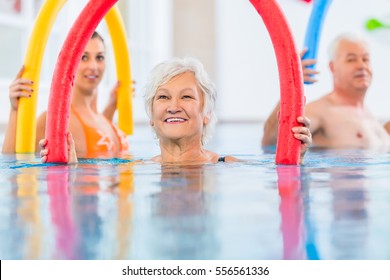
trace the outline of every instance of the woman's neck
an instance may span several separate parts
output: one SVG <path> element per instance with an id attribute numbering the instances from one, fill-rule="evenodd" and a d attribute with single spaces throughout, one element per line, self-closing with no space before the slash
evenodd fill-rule
<path id="1" fill-rule="evenodd" d="M 167 141 L 167 142 L 160 140 L 161 156 L 156 160 L 162 163 L 207 163 L 212 162 L 214 154 L 204 149 L 199 140 L 191 142 L 185 141 Z"/>
<path id="2" fill-rule="evenodd" d="M 96 113 L 97 113 L 97 97 L 96 93 L 94 94 L 83 94 L 77 91 L 74 91 L 72 97 L 72 107 L 77 110 L 90 111 Z"/>

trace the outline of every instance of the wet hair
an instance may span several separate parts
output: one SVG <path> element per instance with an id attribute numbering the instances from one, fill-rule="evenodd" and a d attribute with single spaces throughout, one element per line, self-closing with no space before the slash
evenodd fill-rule
<path id="1" fill-rule="evenodd" d="M 334 60 L 336 54 L 341 42 L 346 41 L 355 43 L 359 43 L 365 45 L 368 49 L 369 45 L 368 42 L 362 34 L 354 33 L 343 33 L 338 36 L 333 40 L 329 46 L 328 51 L 328 56 L 330 61 Z"/>
<path id="2" fill-rule="evenodd" d="M 154 67 L 151 72 L 145 88 L 145 95 L 144 95 L 146 110 L 151 119 L 153 100 L 159 87 L 169 82 L 172 78 L 184 73 L 189 72 L 193 73 L 203 96 L 204 101 L 203 104 L 203 116 L 208 116 L 209 122 L 204 127 L 202 135 L 202 144 L 205 144 L 207 140 L 211 138 L 211 135 L 215 125 L 216 121 L 215 106 L 217 95 L 215 87 L 208 74 L 200 61 L 194 58 L 186 57 L 188 58 L 173 58 L 163 62 Z"/>

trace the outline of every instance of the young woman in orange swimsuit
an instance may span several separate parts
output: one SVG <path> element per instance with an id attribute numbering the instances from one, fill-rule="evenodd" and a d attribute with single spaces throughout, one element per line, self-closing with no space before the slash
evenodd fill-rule
<path id="1" fill-rule="evenodd" d="M 69 129 L 73 136 L 77 153 L 82 157 L 112 157 L 127 152 L 128 148 L 128 143 L 125 134 L 116 127 L 111 121 L 116 108 L 116 96 L 115 92 L 119 84 L 116 85 L 110 97 L 111 99 L 102 114 L 97 111 L 97 104 L 98 86 L 101 81 L 106 67 L 105 58 L 105 46 L 102 38 L 96 31 L 88 43 L 81 60 L 75 77 L 70 114 Z M 22 68 L 17 77 L 10 87 L 10 93 L 11 107 L 13 111 L 17 112 L 17 100 L 21 97 L 29 97 L 33 93 L 30 86 L 32 81 L 25 79 L 20 79 L 24 69 Z M 37 123 L 37 132 L 36 137 L 37 149 L 39 149 L 38 140 L 45 138 L 46 116 L 46 111 L 39 116 Z M 7 131 L 3 147 L 3 153 L 11 153 L 15 152 L 15 133 Z M 16 118 L 10 118 L 9 127 L 15 127 L 16 123 Z"/>

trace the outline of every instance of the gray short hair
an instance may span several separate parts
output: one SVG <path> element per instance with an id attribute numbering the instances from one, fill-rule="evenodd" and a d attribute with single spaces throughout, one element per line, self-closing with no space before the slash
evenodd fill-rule
<path id="1" fill-rule="evenodd" d="M 153 100 L 159 87 L 169 82 L 173 77 L 186 72 L 192 72 L 194 75 L 199 87 L 202 92 L 204 100 L 203 109 L 203 116 L 209 115 L 209 121 L 207 125 L 205 125 L 202 136 L 202 141 L 203 145 L 210 138 L 216 122 L 215 106 L 217 95 L 214 83 L 211 80 L 200 61 L 194 58 L 186 57 L 188 58 L 173 58 L 163 62 L 154 67 L 151 72 L 145 88 L 145 95 L 144 95 L 146 110 L 149 117 L 151 117 Z"/>
<path id="2" fill-rule="evenodd" d="M 341 42 L 345 41 L 357 43 L 360 43 L 364 45 L 365 45 L 368 49 L 369 45 L 366 39 L 362 34 L 356 33 L 345 33 L 338 35 L 330 44 L 328 48 L 328 56 L 330 61 L 333 61 L 335 57 L 337 51 Z"/>

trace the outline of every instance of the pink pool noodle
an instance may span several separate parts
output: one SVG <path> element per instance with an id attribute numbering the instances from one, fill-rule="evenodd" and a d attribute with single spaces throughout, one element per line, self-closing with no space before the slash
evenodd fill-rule
<path id="1" fill-rule="evenodd" d="M 46 126 L 46 134 L 45 138 L 48 140 L 47 147 L 49 151 L 47 158 L 47 162 L 57 162 L 64 163 L 68 161 L 68 151 L 67 138 L 70 110 L 71 98 L 75 74 L 79 63 L 85 48 L 93 33 L 97 26 L 105 15 L 118 0 L 90 0 L 86 5 L 76 20 L 68 34 L 63 45 L 57 61 L 52 80 L 49 99 Z"/>
<path id="2" fill-rule="evenodd" d="M 301 174 L 299 166 L 277 166 L 276 169 L 278 177 L 277 181 L 280 199 L 279 209 L 281 218 L 281 226 L 283 241 L 283 259 L 306 259 L 305 242 L 304 238 L 305 234 L 303 200 L 301 190 Z"/>
<path id="3" fill-rule="evenodd" d="M 50 214 L 51 212 L 52 222 L 56 230 L 56 237 L 57 251 L 68 259 L 77 259 L 76 249 L 77 243 L 77 237 L 76 230 L 72 216 L 72 196 L 70 192 L 69 173 L 70 175 L 69 166 L 49 166 L 47 169 L 47 174 L 46 178 L 47 184 L 47 192 L 49 196 Z M 62 257 L 62 255 L 58 255 L 57 257 Z"/>
<path id="4" fill-rule="evenodd" d="M 278 3 L 274 0 L 250 0 L 250 1 L 262 18 L 270 35 L 274 48 L 277 60 L 279 74 L 280 88 L 280 102 L 279 125 L 275 164 L 282 164 L 295 165 L 299 164 L 301 142 L 295 138 L 291 130 L 295 126 L 301 126 L 297 121 L 297 117 L 303 115 L 304 103 L 304 94 L 303 79 L 300 59 L 293 37 L 291 30 L 283 13 Z"/>

